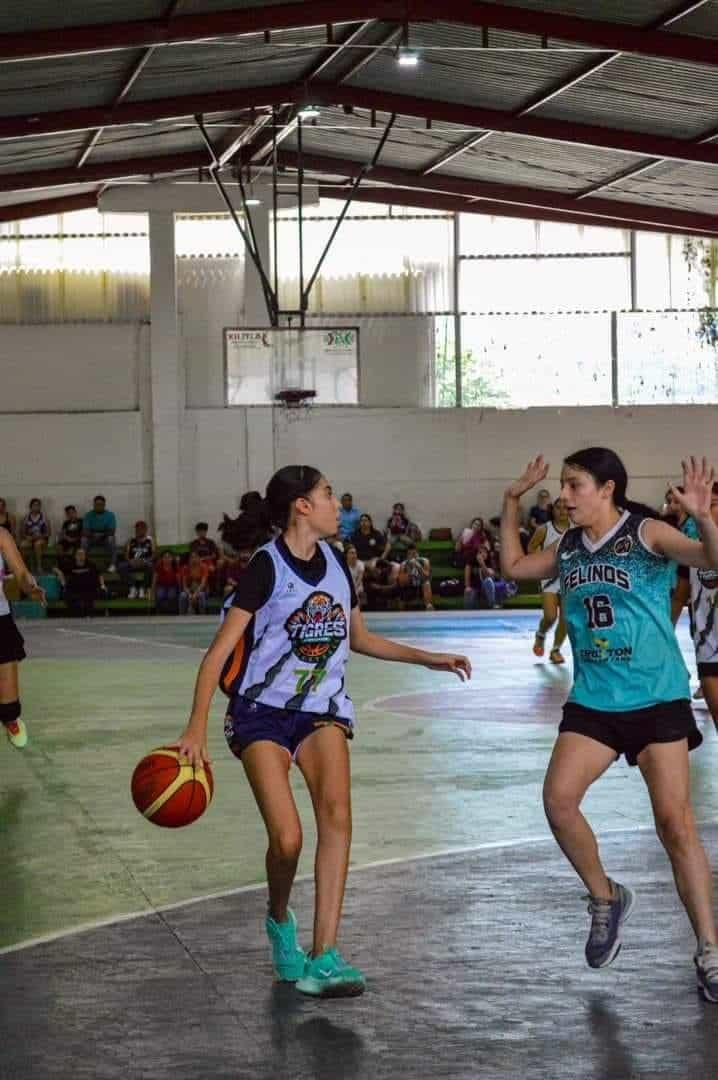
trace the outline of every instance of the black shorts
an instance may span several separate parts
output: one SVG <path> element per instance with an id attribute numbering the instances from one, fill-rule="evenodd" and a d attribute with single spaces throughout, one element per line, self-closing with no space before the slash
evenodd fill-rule
<path id="1" fill-rule="evenodd" d="M 699 678 L 710 677 L 718 677 L 718 663 L 699 663 L 697 665 L 697 669 Z"/>
<path id="2" fill-rule="evenodd" d="M 0 616 L 0 664 L 23 660 L 26 655 L 24 648 L 24 640 L 17 627 L 11 614 Z"/>
<path id="3" fill-rule="evenodd" d="M 697 727 L 690 703 L 686 698 L 645 708 L 621 712 L 611 712 L 591 709 L 576 703 L 568 702 L 563 707 L 563 719 L 559 727 L 559 733 L 572 732 L 586 736 L 614 750 L 619 758 L 624 753 L 629 766 L 636 766 L 638 754 L 651 744 L 688 740 L 688 749 L 693 750 L 702 743 L 703 738 Z"/>

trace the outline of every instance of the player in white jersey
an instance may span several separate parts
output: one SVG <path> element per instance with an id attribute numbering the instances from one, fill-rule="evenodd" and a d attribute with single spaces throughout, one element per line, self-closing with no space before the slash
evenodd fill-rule
<path id="1" fill-rule="evenodd" d="M 4 590 L 4 580 L 11 572 L 22 590 L 41 602 L 45 603 L 45 594 L 28 570 L 11 534 L 5 529 L 0 529 L 0 721 L 3 725 L 10 743 L 18 749 L 24 747 L 28 740 L 26 727 L 21 718 L 21 706 L 19 698 L 18 663 L 25 658 L 24 641 L 15 624 Z"/>
<path id="2" fill-rule="evenodd" d="M 534 655 L 543 658 L 546 634 L 559 619 L 549 656 L 550 662 L 562 665 L 565 661 L 560 649 L 567 635 L 560 595 L 560 574 L 555 576 L 541 581 L 543 615 L 536 633 L 533 648 Z M 554 502 L 552 508 L 552 520 L 546 524 L 537 528 L 529 544 L 528 553 L 547 550 L 559 541 L 570 524 L 564 501 L 560 496 Z"/>
<path id="3" fill-rule="evenodd" d="M 718 731 L 718 570 L 702 570 L 681 565 L 678 569 L 678 581 L 674 596 L 674 614 L 676 618 L 685 603 L 689 603 L 691 627 L 702 694 L 709 709 L 715 725 Z M 718 483 L 713 485 L 711 500 L 711 516 L 718 525 Z"/>
<path id="4" fill-rule="evenodd" d="M 265 502 L 259 508 L 282 534 L 258 550 L 237 586 L 232 603 L 199 669 L 190 719 L 176 746 L 195 766 L 207 759 L 207 729 L 209 705 L 218 684 L 229 698 L 224 732 L 231 750 L 241 760 L 267 830 L 269 843 L 266 859 L 269 900 L 266 928 L 272 946 L 274 971 L 280 979 L 296 982 L 299 991 L 321 997 L 357 995 L 365 989 L 364 975 L 341 959 L 336 943 L 348 865 L 351 834 L 350 776 L 348 742 L 353 736 L 354 708 L 346 689 L 345 670 L 350 649 L 367 656 L 413 664 L 470 678 L 471 665 L 464 656 L 428 652 L 392 642 L 366 629 L 344 557 L 322 539 L 337 532 L 340 505 L 324 475 L 310 466 L 287 466 L 274 475 L 267 488 Z M 312 797 L 318 840 L 315 862 L 316 899 L 312 953 L 307 956 L 297 943 L 296 920 L 288 904 L 302 842 L 302 829 L 288 777 L 292 761 L 300 767 Z"/>

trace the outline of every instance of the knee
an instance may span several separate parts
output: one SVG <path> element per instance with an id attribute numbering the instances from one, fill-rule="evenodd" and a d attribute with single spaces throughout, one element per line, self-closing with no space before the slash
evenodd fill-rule
<path id="1" fill-rule="evenodd" d="M 318 828 L 326 829 L 349 836 L 351 835 L 352 827 L 351 807 L 349 801 L 341 798 L 330 797 L 321 801 L 318 807 L 317 814 Z"/>
<path id="2" fill-rule="evenodd" d="M 655 812 L 656 832 L 661 842 L 667 851 L 680 851 L 689 847 L 695 839 L 696 832 L 691 811 L 688 806 L 680 806 Z"/>
<path id="3" fill-rule="evenodd" d="M 275 859 L 288 864 L 297 863 L 302 847 L 302 834 L 300 826 L 293 826 L 283 828 L 275 833 L 271 834 L 269 840 L 269 848 L 272 855 Z"/>
<path id="4" fill-rule="evenodd" d="M 552 827 L 559 829 L 568 824 L 574 819 L 579 809 L 580 801 L 572 792 L 545 786 L 543 793 L 543 803 L 546 816 Z"/>

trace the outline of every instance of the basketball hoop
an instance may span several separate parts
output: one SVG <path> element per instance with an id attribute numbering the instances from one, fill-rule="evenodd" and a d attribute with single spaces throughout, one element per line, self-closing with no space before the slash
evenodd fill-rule
<path id="1" fill-rule="evenodd" d="M 309 410 L 313 400 L 318 393 L 314 390 L 295 387 L 282 389 L 274 395 L 276 401 L 283 407 L 288 421 L 298 419 Z"/>

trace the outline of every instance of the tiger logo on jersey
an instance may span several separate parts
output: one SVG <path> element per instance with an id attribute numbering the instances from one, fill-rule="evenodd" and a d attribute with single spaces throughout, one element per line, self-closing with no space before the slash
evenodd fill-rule
<path id="1" fill-rule="evenodd" d="M 285 623 L 285 629 L 289 637 L 294 654 L 302 661 L 316 664 L 321 662 L 326 663 L 347 636 L 347 623 L 345 611 L 341 605 L 335 602 L 333 597 L 326 592 L 316 591 L 307 598 L 301 608 L 292 613 Z"/>

